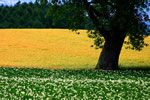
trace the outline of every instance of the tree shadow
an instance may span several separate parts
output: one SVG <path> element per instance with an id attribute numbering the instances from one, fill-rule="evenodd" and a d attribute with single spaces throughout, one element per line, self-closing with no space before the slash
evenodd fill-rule
<path id="1" fill-rule="evenodd" d="M 120 70 L 131 70 L 144 71 L 150 71 L 150 65 L 146 66 L 134 66 L 126 67 L 122 66 L 121 65 Z"/>

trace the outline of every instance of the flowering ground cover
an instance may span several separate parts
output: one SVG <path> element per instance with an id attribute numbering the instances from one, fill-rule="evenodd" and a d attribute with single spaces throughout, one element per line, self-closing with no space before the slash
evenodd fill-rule
<path id="1" fill-rule="evenodd" d="M 35 69 L 21 68 L 23 69 L 15 68 L 8 68 L 0 67 L 0 100 L 58 100 L 63 99 L 68 100 L 72 99 L 73 100 L 77 100 L 81 99 L 88 100 L 96 100 L 98 99 L 109 100 L 113 99 L 118 100 L 148 100 L 150 97 L 150 71 L 141 71 L 131 70 L 109 71 L 101 71 L 91 70 L 59 70 L 39 69 Z"/>

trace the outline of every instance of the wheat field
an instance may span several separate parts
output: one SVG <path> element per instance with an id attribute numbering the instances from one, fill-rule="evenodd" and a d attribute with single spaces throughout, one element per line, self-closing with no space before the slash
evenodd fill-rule
<path id="1" fill-rule="evenodd" d="M 97 49 L 90 47 L 93 43 L 92 39 L 88 38 L 86 31 L 87 30 L 80 30 L 81 35 L 78 35 L 71 31 L 66 29 L 0 29 L 0 66 L 5 67 L 11 67 L 32 68 L 38 68 L 59 69 L 87 69 L 94 68 L 97 62 L 101 50 L 95 50 Z M 119 65 L 122 67 L 149 67 L 150 65 L 150 46 L 149 46 L 147 47 L 146 47 L 141 51 L 126 50 L 123 46 L 122 51 L 120 57 Z M 150 44 L 150 37 L 149 37 L 145 39 L 145 41 Z"/>

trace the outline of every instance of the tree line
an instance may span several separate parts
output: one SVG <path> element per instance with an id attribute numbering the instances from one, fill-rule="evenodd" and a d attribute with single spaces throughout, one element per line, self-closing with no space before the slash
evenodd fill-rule
<path id="1" fill-rule="evenodd" d="M 68 28 L 69 22 L 64 18 L 60 18 L 60 20 L 54 23 L 53 19 L 50 16 L 46 16 L 48 15 L 47 13 L 52 5 L 46 3 L 40 4 L 39 2 L 31 3 L 33 2 L 27 3 L 22 3 L 19 1 L 13 6 L 7 6 L 1 5 L 0 8 L 0 28 Z M 85 26 L 83 26 L 79 28 L 85 28 Z"/>

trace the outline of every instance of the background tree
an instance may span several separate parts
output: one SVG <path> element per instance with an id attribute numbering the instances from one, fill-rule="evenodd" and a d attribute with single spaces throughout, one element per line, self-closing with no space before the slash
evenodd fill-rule
<path id="1" fill-rule="evenodd" d="M 88 18 L 90 19 L 92 23 L 89 23 L 88 27 L 89 31 L 89 37 L 94 38 L 94 43 L 98 49 L 98 47 L 103 47 L 102 51 L 99 58 L 96 68 L 97 69 L 113 70 L 118 69 L 118 65 L 119 57 L 123 43 L 130 44 L 129 48 L 141 51 L 143 47 L 148 45 L 144 42 L 144 39 L 147 35 L 149 32 L 148 26 L 145 22 L 150 20 L 147 14 L 149 10 L 150 0 L 51 0 L 52 7 L 49 14 L 52 18 L 53 20 L 57 20 L 63 17 L 68 19 L 66 20 L 70 23 L 69 25 L 71 29 L 76 31 L 76 30 L 86 22 Z M 127 36 L 129 37 L 128 41 L 124 41 Z M 68 12 L 72 12 L 68 14 L 67 15 Z M 56 12 L 54 13 L 51 12 Z"/>
<path id="2" fill-rule="evenodd" d="M 53 17 L 47 17 L 47 13 L 52 5 L 48 4 L 47 1 L 37 0 L 35 3 L 29 2 L 31 3 L 21 3 L 20 1 L 18 2 L 13 6 L 0 6 L 0 28 L 68 28 L 68 23 L 67 19 L 63 18 L 58 21 L 57 20 L 56 24 L 52 24 L 52 22 L 55 22 L 52 18 Z M 42 4 L 40 3 L 43 2 Z"/>
<path id="3" fill-rule="evenodd" d="M 43 6 L 47 5 L 48 4 L 48 0 L 36 0 L 35 2 Z"/>

